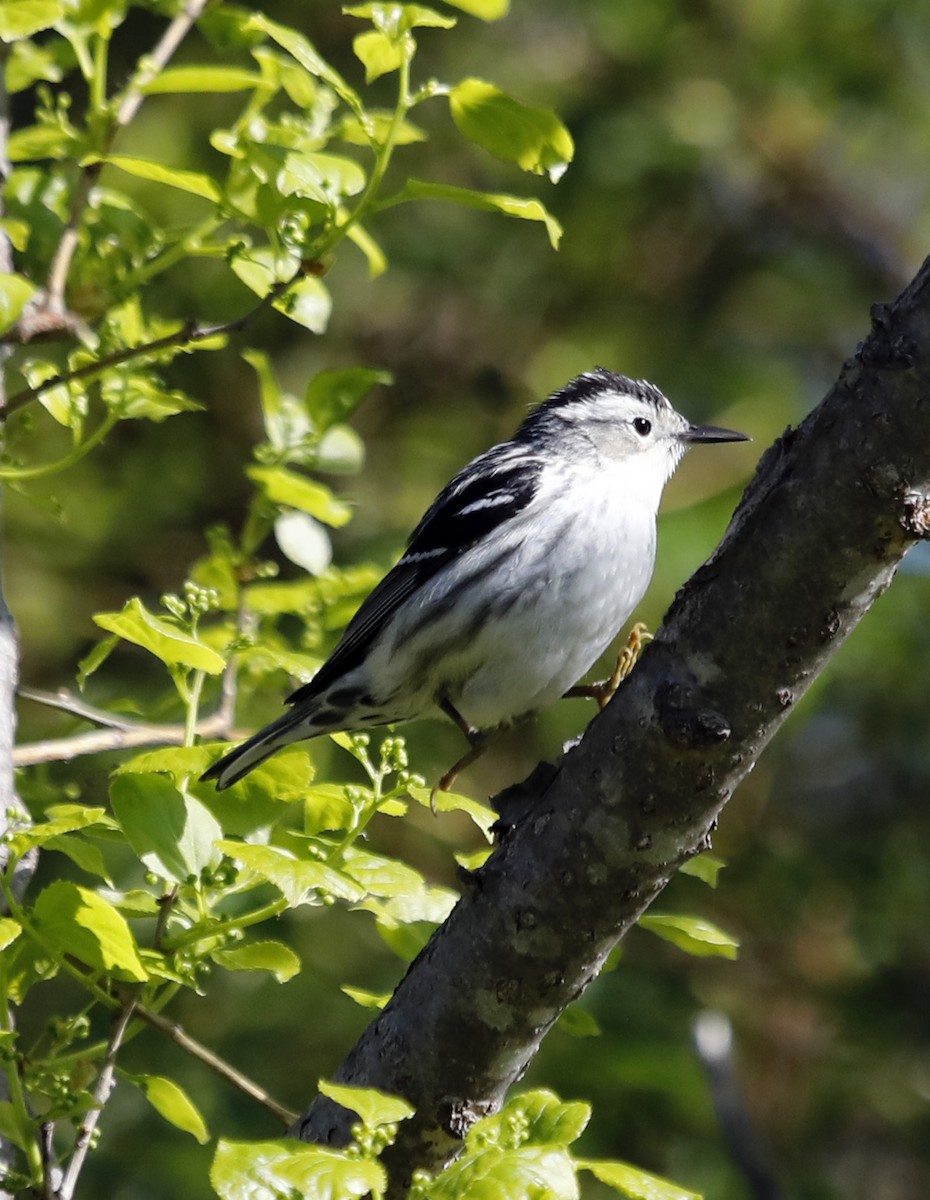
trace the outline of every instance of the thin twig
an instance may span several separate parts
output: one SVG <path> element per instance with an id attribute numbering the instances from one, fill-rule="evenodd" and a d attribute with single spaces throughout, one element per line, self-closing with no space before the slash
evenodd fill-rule
<path id="1" fill-rule="evenodd" d="M 58 1200 L 71 1200 L 103 1108 L 113 1090 L 117 1055 L 130 1022 L 136 1010 L 136 999 L 134 995 L 125 1002 L 118 1015 L 109 1042 L 105 1058 L 93 1092 L 94 1105 L 87 1113 L 78 1133 L 74 1148 L 58 1192 Z"/>
<path id="2" fill-rule="evenodd" d="M 291 1126 L 296 1118 L 296 1114 L 279 1103 L 264 1090 L 187 1033 L 181 1026 L 158 1013 L 138 1005 L 135 1010 L 135 1015 L 157 1029 L 240 1091 L 266 1108 L 287 1128 Z"/>
<path id="3" fill-rule="evenodd" d="M 120 130 L 132 121 L 144 99 L 143 89 L 163 70 L 179 45 L 206 6 L 209 0 L 190 0 L 169 25 L 151 54 L 143 58 L 114 115 L 100 154 L 102 161 L 109 152 Z M 52 310 L 63 311 L 67 279 L 79 239 L 80 224 L 91 193 L 105 162 L 97 160 L 83 169 L 76 185 L 66 225 L 53 258 L 45 288 L 45 306 Z"/>
<path id="4" fill-rule="evenodd" d="M 86 719 L 108 728 L 131 729 L 138 726 L 138 722 L 90 705 L 66 689 L 60 689 L 56 692 L 47 692 L 43 690 L 20 686 L 18 692 L 19 697 L 50 707 L 56 708 Z"/>
<path id="5" fill-rule="evenodd" d="M 263 298 L 248 311 L 229 321 L 214 325 L 202 326 L 193 321 L 186 322 L 175 331 L 146 343 L 116 351 L 72 371 L 62 373 L 34 386 L 27 387 L 14 394 L 0 412 L 0 422 L 53 388 L 95 376 L 107 368 L 167 349 L 184 347 L 217 336 L 240 331 L 257 315 L 285 293 L 311 269 L 309 264 L 303 262 L 288 279 L 277 282 Z"/>
<path id="6" fill-rule="evenodd" d="M 184 725 L 165 725 L 139 723 L 127 728 L 112 727 L 55 739 L 48 739 L 19 746 L 13 750 L 13 766 L 21 767 L 59 761 L 69 761 L 80 756 L 124 749 L 152 746 L 184 746 L 186 733 Z M 196 723 L 195 732 L 202 737 L 216 737 L 232 740 L 240 736 L 240 731 L 230 728 L 226 713 L 218 711 Z"/>

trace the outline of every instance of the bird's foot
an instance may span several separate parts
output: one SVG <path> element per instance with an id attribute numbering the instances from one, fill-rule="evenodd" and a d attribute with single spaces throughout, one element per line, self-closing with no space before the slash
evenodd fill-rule
<path id="1" fill-rule="evenodd" d="M 491 732 L 478 729 L 470 724 L 457 710 L 448 699 L 441 699 L 438 706 L 450 717 L 466 737 L 470 745 L 469 749 L 440 779 L 431 791 L 430 804 L 433 815 L 437 815 L 437 794 L 442 791 L 450 791 L 459 774 L 484 754 Z"/>
<path id="2" fill-rule="evenodd" d="M 566 698 L 582 697 L 596 699 L 599 709 L 604 708 L 616 692 L 622 682 L 630 674 L 644 647 L 653 637 L 644 623 L 638 621 L 631 629 L 627 642 L 620 652 L 614 670 L 609 678 L 593 684 L 577 685 L 571 688 L 564 694 Z"/>
<path id="3" fill-rule="evenodd" d="M 439 780 L 433 788 L 430 797 L 430 804 L 433 815 L 437 815 L 437 799 L 439 792 L 451 791 L 454 783 L 461 773 L 485 753 L 489 737 L 489 732 L 475 730 L 469 738 L 471 745 L 469 749 Z"/>

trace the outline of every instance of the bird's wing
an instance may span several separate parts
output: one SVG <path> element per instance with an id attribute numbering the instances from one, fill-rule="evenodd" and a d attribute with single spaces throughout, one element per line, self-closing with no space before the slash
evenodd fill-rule
<path id="1" fill-rule="evenodd" d="M 541 459 L 527 455 L 525 448 L 507 442 L 486 452 L 463 469 L 437 497 L 411 535 L 404 555 L 362 603 L 335 649 L 311 681 L 288 697 L 288 704 L 312 699 L 361 661 L 376 637 L 407 599 L 445 565 L 459 557 L 526 508 L 536 493 L 543 464 Z"/>

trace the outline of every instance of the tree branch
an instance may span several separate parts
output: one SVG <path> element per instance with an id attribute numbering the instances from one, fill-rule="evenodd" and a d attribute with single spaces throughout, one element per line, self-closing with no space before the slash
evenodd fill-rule
<path id="1" fill-rule="evenodd" d="M 334 1076 L 337 1081 L 399 1093 L 417 1108 L 387 1155 L 394 1197 L 405 1194 L 414 1169 L 437 1170 L 459 1150 L 465 1133 L 478 1117 L 499 1107 L 508 1088 L 521 1077 L 556 1018 L 596 976 L 609 953 L 684 861 L 708 846 L 720 811 L 795 704 L 894 575 L 901 558 L 930 528 L 930 259 L 893 306 L 874 306 L 872 333 L 849 361 L 823 403 L 795 430 L 788 430 L 764 455 L 719 548 L 676 597 L 658 635 L 617 695 L 557 766 L 533 774 L 520 804 L 505 809 L 501 844 Z M 292 1132 L 309 1142 L 345 1144 L 356 1116 L 319 1096 Z"/>
<path id="2" fill-rule="evenodd" d="M 18 767 L 58 761 L 69 761 L 80 756 L 117 750 L 150 746 L 185 745 L 186 727 L 181 724 L 151 724 L 127 721 L 85 706 L 69 709 L 94 721 L 106 717 L 104 728 L 55 739 L 48 739 L 15 747 L 12 753 L 13 764 Z M 201 737 L 217 737 L 230 740 L 245 734 L 235 730 L 228 707 L 221 707 L 218 711 L 199 721 L 194 728 Z M 23 694 L 38 700 L 40 693 L 28 692 L 24 689 Z M 58 703 L 53 706 L 67 708 L 66 704 Z"/>
<path id="3" fill-rule="evenodd" d="M 164 68 L 207 4 L 209 0 L 190 0 L 171 22 L 151 54 L 141 59 L 138 69 L 130 82 L 114 115 L 104 145 L 99 152 L 101 160 L 105 158 L 120 131 L 134 119 L 144 99 L 144 89 Z M 53 313 L 65 314 L 66 309 L 64 300 L 68 274 L 78 245 L 80 224 L 91 193 L 104 166 L 105 161 L 96 161 L 83 168 L 73 195 L 67 223 L 54 255 L 44 292 L 44 308 Z"/>
<path id="4" fill-rule="evenodd" d="M 108 368 L 168 349 L 182 348 L 210 338 L 242 330 L 262 311 L 285 293 L 305 275 L 315 269 L 315 263 L 303 262 L 288 279 L 278 281 L 260 301 L 240 316 L 219 324 L 203 326 L 193 321 L 186 322 L 175 331 L 146 343 L 114 352 L 74 370 L 57 375 L 32 387 L 27 387 L 14 394 L 4 406 L 0 406 L 0 422 L 4 421 L 12 414 L 55 387 L 93 377 Z"/>
<path id="5" fill-rule="evenodd" d="M 203 1063 L 238 1090 L 267 1109 L 286 1127 L 293 1123 L 296 1114 L 278 1103 L 270 1094 L 190 1035 L 183 1027 L 151 1009 L 136 1006 L 135 1014 Z"/>
<path id="6" fill-rule="evenodd" d="M 116 1059 L 136 1009 L 135 996 L 127 1000 L 118 1012 L 102 1066 L 93 1093 L 94 1105 L 87 1113 L 79 1129 L 73 1151 L 57 1194 L 57 1200 L 72 1200 L 82 1168 L 103 1108 L 109 1098 L 115 1083 Z"/>

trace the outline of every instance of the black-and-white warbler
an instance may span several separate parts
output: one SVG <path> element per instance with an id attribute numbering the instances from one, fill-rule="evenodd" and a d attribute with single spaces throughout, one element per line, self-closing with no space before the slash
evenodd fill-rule
<path id="1" fill-rule="evenodd" d="M 439 494 L 411 536 L 404 555 L 360 607 L 333 653 L 312 679 L 289 698 L 290 709 L 213 765 L 203 776 L 225 789 L 286 744 L 326 733 L 361 730 L 445 711 L 477 749 L 490 731 L 553 703 L 585 674 L 618 633 L 645 592 L 654 569 L 657 511 L 664 486 L 692 443 L 747 440 L 743 434 L 715 427 L 690 425 L 655 386 L 598 368 L 574 379 L 529 414 L 510 441 L 494 446 L 471 462 Z M 476 756 L 474 748 L 439 784 L 446 787 L 461 765 Z"/>

